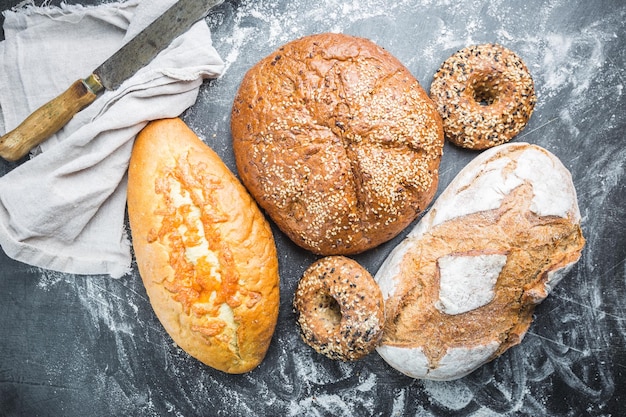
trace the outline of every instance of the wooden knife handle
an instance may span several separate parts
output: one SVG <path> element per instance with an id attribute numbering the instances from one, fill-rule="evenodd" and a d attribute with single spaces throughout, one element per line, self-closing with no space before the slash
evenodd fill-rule
<path id="1" fill-rule="evenodd" d="M 23 157 L 33 148 L 58 131 L 77 113 L 96 99 L 98 90 L 102 88 L 100 84 L 94 89 L 92 85 L 92 76 L 85 80 L 77 80 L 64 92 L 36 110 L 17 127 L 0 138 L 0 156 L 9 161 L 15 161 Z"/>

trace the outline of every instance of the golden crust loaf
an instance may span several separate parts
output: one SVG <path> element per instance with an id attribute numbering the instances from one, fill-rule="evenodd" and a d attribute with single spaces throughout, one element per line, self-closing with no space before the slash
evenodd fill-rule
<path id="1" fill-rule="evenodd" d="M 168 333 L 182 349 L 205 364 L 228 373 L 244 373 L 256 367 L 265 356 L 276 325 L 279 303 L 279 284 L 277 255 L 270 227 L 253 200 L 216 154 L 207 146 L 178 118 L 150 122 L 137 137 L 130 162 L 128 186 L 128 209 L 134 249 L 140 274 L 155 312 Z"/>
<path id="2" fill-rule="evenodd" d="M 373 351 L 381 340 L 384 323 L 384 305 L 381 291 L 369 272 L 354 260 L 341 256 L 329 256 L 316 261 L 306 270 L 298 285 L 294 298 L 294 307 L 303 340 L 318 352 L 332 359 L 347 361 L 360 359 Z"/>
<path id="3" fill-rule="evenodd" d="M 393 56 L 369 40 L 340 34 L 327 33 L 301 38 L 284 45 L 251 68 L 244 77 L 234 101 L 231 122 L 234 152 L 240 177 L 259 204 L 277 224 L 296 244 L 317 254 L 328 255 L 355 254 L 374 247 L 396 236 L 431 202 L 437 187 L 438 169 L 443 147 L 443 131 L 440 117 L 428 96 L 408 70 Z"/>
<path id="4" fill-rule="evenodd" d="M 570 174 L 556 157 L 540 147 L 526 144 L 506 144 L 485 151 L 462 170 L 402 243 L 396 247 L 382 265 L 375 277 L 385 297 L 386 325 L 379 353 L 391 366 L 412 377 L 441 380 L 459 379 L 519 343 L 530 326 L 535 306 L 547 297 L 550 291 L 579 258 L 585 243 L 580 226 L 580 216 L 575 191 Z"/>

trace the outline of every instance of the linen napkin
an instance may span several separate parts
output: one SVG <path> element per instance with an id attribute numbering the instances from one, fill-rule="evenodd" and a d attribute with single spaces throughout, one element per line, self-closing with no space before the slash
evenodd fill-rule
<path id="1" fill-rule="evenodd" d="M 134 138 L 149 120 L 178 116 L 195 102 L 202 79 L 220 76 L 224 63 L 212 46 L 210 32 L 206 22 L 200 21 L 163 51 L 150 63 L 114 91 L 107 91 L 73 118 L 62 130 L 42 144 L 33 157 L 0 178 L 0 246 L 9 257 L 34 266 L 73 274 L 107 274 L 118 279 L 131 268 L 131 246 L 125 226 L 126 191 L 126 173 Z M 37 7 L 31 4 L 14 11 L 5 12 L 5 40 L 0 45 L 0 108 L 6 132 L 13 129 L 33 111 L 68 88 L 72 82 L 85 77 L 103 61 L 170 6 L 175 0 L 131 0 L 89 7 L 85 6 Z"/>

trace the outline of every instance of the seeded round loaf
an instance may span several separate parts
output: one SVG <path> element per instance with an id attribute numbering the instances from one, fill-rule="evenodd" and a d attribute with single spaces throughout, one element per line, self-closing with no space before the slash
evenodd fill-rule
<path id="1" fill-rule="evenodd" d="M 244 77 L 234 101 L 231 122 L 233 146 L 240 178 L 262 208 L 294 242 L 304 248 L 321 255 L 355 254 L 374 247 L 394 237 L 422 212 L 432 199 L 437 187 L 438 169 L 443 147 L 442 121 L 429 97 L 409 71 L 391 54 L 367 39 L 331 33 L 304 37 L 286 44 L 253 66 Z"/>

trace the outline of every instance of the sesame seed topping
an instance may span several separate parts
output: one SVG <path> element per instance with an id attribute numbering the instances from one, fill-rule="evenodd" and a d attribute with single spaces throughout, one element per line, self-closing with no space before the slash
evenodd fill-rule
<path id="1" fill-rule="evenodd" d="M 446 138 L 459 146 L 472 149 L 484 149 L 507 142 L 519 133 L 526 125 L 533 111 L 536 100 L 533 80 L 521 58 L 511 51 L 497 44 L 481 44 L 467 47 L 457 52 L 445 61 L 434 76 L 430 89 L 430 95 L 442 118 Z"/>
<path id="2" fill-rule="evenodd" d="M 303 340 L 318 352 L 331 358 L 345 361 L 358 359 L 372 352 L 381 340 L 384 323 L 384 311 L 382 293 L 369 272 L 353 260 L 342 256 L 330 256 L 319 260 L 308 268 L 299 282 L 294 298 L 293 304 L 301 334 Z"/>
<path id="3" fill-rule="evenodd" d="M 273 54 L 261 61 L 246 74 L 234 103 L 231 122 L 235 155 L 242 180 L 255 198 L 285 233 L 301 246 L 320 254 L 348 254 L 361 252 L 394 237 L 422 211 L 433 197 L 437 183 L 437 170 L 443 149 L 443 132 L 440 118 L 433 104 L 415 78 L 390 54 L 370 41 L 339 34 L 322 34 L 299 39 L 282 47 L 278 61 Z"/>

